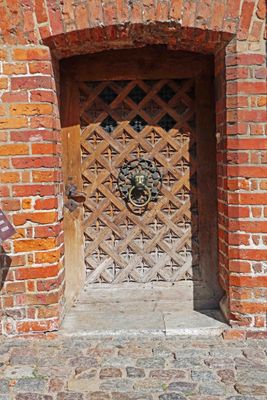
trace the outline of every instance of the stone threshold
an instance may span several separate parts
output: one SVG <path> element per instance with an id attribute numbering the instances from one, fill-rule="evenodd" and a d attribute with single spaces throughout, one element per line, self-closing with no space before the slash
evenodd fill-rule
<path id="1" fill-rule="evenodd" d="M 191 336 L 219 336 L 229 327 L 225 322 L 222 315 L 219 310 L 203 310 L 199 311 L 193 310 L 175 311 L 146 309 L 141 303 L 132 305 L 129 310 L 126 304 L 123 309 L 121 304 L 116 307 L 116 304 L 111 304 L 104 310 L 97 311 L 97 305 L 90 307 L 90 304 L 79 304 L 71 309 L 64 319 L 60 332 L 61 334 L 69 336 L 86 336 L 90 337 L 103 336 L 137 336 L 141 335 L 162 336 L 182 336 L 186 335 Z"/>

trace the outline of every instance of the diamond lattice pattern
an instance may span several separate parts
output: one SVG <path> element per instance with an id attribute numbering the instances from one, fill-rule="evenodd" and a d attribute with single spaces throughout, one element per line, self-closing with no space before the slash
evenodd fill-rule
<path id="1" fill-rule="evenodd" d="M 123 284 L 127 282 L 145 283 L 150 282 L 173 282 L 192 279 L 193 273 L 198 267 L 198 212 L 196 190 L 196 148 L 194 126 L 194 80 L 167 80 L 148 81 L 142 80 L 128 81 L 84 82 L 80 84 L 82 175 L 87 198 L 85 205 L 84 233 L 85 237 L 85 260 L 87 271 L 87 283 L 106 284 Z M 163 176 L 163 181 L 157 202 L 150 203 L 147 209 L 138 211 L 128 207 L 120 196 L 117 186 L 117 176 L 121 165 L 125 162 L 141 157 L 155 161 Z"/>

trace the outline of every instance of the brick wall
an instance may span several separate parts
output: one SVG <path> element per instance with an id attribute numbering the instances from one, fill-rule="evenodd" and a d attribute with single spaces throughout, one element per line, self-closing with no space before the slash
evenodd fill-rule
<path id="1" fill-rule="evenodd" d="M 28 47 L 5 46 L 1 53 L 2 66 L 1 115 L 0 119 L 1 133 L 0 161 L 1 165 L 1 207 L 11 219 L 17 230 L 16 235 L 9 241 L 4 243 L 1 261 L 5 282 L 1 291 L 2 329 L 4 333 L 10 333 L 57 329 L 60 317 L 64 277 L 62 258 L 62 246 L 63 240 L 61 224 L 58 220 L 58 200 L 57 195 L 61 190 L 61 181 L 60 156 L 61 152 L 58 110 L 54 76 L 49 48 L 36 45 Z"/>
<path id="2" fill-rule="evenodd" d="M 1 33 L 0 122 L 1 207 L 17 228 L 16 236 L 4 243 L 0 257 L 2 278 L 1 301 L 1 331 L 5 334 L 54 330 L 59 326 L 64 307 L 63 231 L 60 216 L 59 195 L 62 191 L 61 146 L 58 100 L 59 92 L 55 83 L 58 79 L 58 60 L 63 57 L 114 48 L 135 47 L 147 44 L 167 44 L 169 48 L 213 53 L 215 57 L 216 79 L 216 102 L 218 153 L 218 177 L 220 282 L 227 294 L 226 301 L 229 319 L 232 325 L 250 331 L 249 335 L 266 330 L 267 288 L 267 201 L 266 81 L 264 36 L 265 0 L 203 0 L 199 1 L 177 0 L 119 0 L 115 1 L 79 0 L 8 0 L 0 6 L 1 15 L 0 26 Z"/>

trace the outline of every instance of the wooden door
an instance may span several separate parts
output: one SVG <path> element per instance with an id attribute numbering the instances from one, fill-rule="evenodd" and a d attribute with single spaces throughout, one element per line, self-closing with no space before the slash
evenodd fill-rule
<path id="1" fill-rule="evenodd" d="M 172 292 L 177 300 L 194 300 L 198 308 L 217 303 L 218 287 L 216 277 L 216 213 L 215 136 L 212 112 L 212 65 L 209 59 L 198 55 L 173 52 L 153 48 L 132 51 L 112 52 L 100 55 L 79 57 L 65 62 L 62 69 L 65 77 L 65 98 L 68 103 L 66 121 L 73 117 L 76 122 L 65 123 L 65 183 L 73 182 L 87 194 L 83 209 L 72 213 L 66 211 L 67 245 L 79 258 L 86 285 L 92 288 L 151 291 Z M 149 203 L 146 208 L 137 209 L 123 199 L 118 189 L 117 179 L 122 164 L 136 159 L 152 160 L 162 175 L 162 182 L 157 200 Z M 70 134 L 70 125 L 76 127 Z"/>

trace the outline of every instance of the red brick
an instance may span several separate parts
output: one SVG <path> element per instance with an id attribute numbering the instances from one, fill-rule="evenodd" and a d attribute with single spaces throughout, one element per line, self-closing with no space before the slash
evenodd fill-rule
<path id="1" fill-rule="evenodd" d="M 248 138 L 236 139 L 228 138 L 227 141 L 227 148 L 229 149 L 242 150 L 248 150 L 252 149 L 265 150 L 267 149 L 267 143 L 266 139 L 256 138 Z"/>
<path id="2" fill-rule="evenodd" d="M 139 0 L 136 1 L 131 3 L 130 10 L 130 18 L 132 23 L 141 23 L 143 20 L 142 2 Z"/>
<path id="3" fill-rule="evenodd" d="M 10 129 L 23 128 L 27 128 L 28 123 L 27 118 L 23 117 L 11 118 L 1 118 L 0 116 L 0 129 Z"/>
<path id="4" fill-rule="evenodd" d="M 25 33 L 32 32 L 34 31 L 35 27 L 35 22 L 33 14 L 31 10 L 29 10 L 25 9 L 23 13 L 23 21 L 24 19 L 23 29 Z"/>
<path id="5" fill-rule="evenodd" d="M 230 206 L 232 207 L 228 207 L 227 212 L 227 216 L 230 218 L 248 218 L 250 215 L 250 211 L 248 207 L 244 207 L 234 206 L 236 207 Z"/>
<path id="6" fill-rule="evenodd" d="M 5 61 L 7 58 L 7 52 L 4 50 L 0 49 L 0 60 Z"/>
<path id="7" fill-rule="evenodd" d="M 229 271 L 234 272 L 248 273 L 251 272 L 251 268 L 249 263 L 244 261 L 242 261 L 230 260 L 229 265 Z"/>
<path id="8" fill-rule="evenodd" d="M 0 182 L 3 183 L 12 183 L 19 182 L 20 180 L 20 174 L 17 172 L 5 172 L 1 173 L 0 171 Z"/>
<path id="9" fill-rule="evenodd" d="M 247 247 L 250 243 L 249 238 L 250 240 L 250 235 L 246 234 L 244 234 L 233 232 L 235 233 L 228 233 L 228 241 L 229 245 L 239 245 L 237 246 L 247 245 Z"/>
<path id="10" fill-rule="evenodd" d="M 181 0 L 171 0 L 170 3 L 170 17 L 171 19 L 176 21 L 181 19 L 182 15 L 182 7 L 183 1 Z M 166 22 L 166 19 L 165 20 Z"/>
<path id="11" fill-rule="evenodd" d="M 257 9 L 256 13 L 258 17 L 259 18 L 263 20 L 266 19 L 266 4 L 265 0 L 258 0 Z"/>
<path id="12" fill-rule="evenodd" d="M 231 303 L 233 299 L 234 300 L 249 300 L 253 298 L 254 296 L 254 289 L 252 288 L 234 287 L 236 286 L 231 287 L 230 285 L 229 294 L 229 298 Z"/>
<path id="13" fill-rule="evenodd" d="M 7 63 L 3 64 L 3 73 L 7 75 L 13 75 L 22 74 L 26 74 L 27 70 L 26 65 L 25 63 Z"/>
<path id="14" fill-rule="evenodd" d="M 52 110 L 52 105 L 48 104 L 44 104 L 40 103 L 42 104 L 14 104 L 10 106 L 10 114 L 13 115 L 34 115 L 51 114 L 53 109 Z"/>
<path id="15" fill-rule="evenodd" d="M 55 154 L 56 152 L 56 148 L 55 144 L 38 144 L 36 143 L 32 144 L 32 154 L 45 154 L 43 155 Z"/>
<path id="16" fill-rule="evenodd" d="M 229 257 L 236 258 L 240 258 L 243 260 L 245 260 L 266 261 L 267 254 L 267 250 L 257 249 L 246 249 L 230 248 L 229 251 Z M 258 278 L 255 277 L 251 278 L 255 280 L 253 285 L 257 286 L 257 279 Z M 265 278 L 267 279 L 267 275 Z"/>
<path id="17" fill-rule="evenodd" d="M 56 133 L 48 130 L 25 130 L 23 131 L 12 131 L 11 134 L 11 139 L 12 141 L 21 142 L 32 142 L 49 141 L 56 140 Z"/>
<path id="18" fill-rule="evenodd" d="M 61 227 L 58 223 L 57 225 L 53 225 L 37 226 L 34 229 L 34 237 L 38 237 L 42 238 L 49 237 L 54 237 L 58 236 L 61 230 Z"/>
<path id="19" fill-rule="evenodd" d="M 247 1 L 245 0 L 243 3 L 240 18 L 239 26 L 238 39 L 242 40 L 247 39 L 250 26 L 255 3 L 254 1 Z"/>
<path id="20" fill-rule="evenodd" d="M 57 35 L 62 33 L 64 28 L 63 27 L 61 11 L 55 7 L 50 7 L 48 11 L 49 14 L 50 24 L 51 31 L 53 35 Z"/>
<path id="21" fill-rule="evenodd" d="M 40 88 L 51 89 L 52 87 L 52 80 L 50 77 L 42 76 L 34 76 L 30 77 L 17 77 L 11 78 L 11 88 L 12 90 L 33 89 Z"/>
<path id="22" fill-rule="evenodd" d="M 57 330 L 59 326 L 58 321 L 50 320 L 41 320 L 35 321 L 25 321 L 17 322 L 16 325 L 16 330 L 18 333 L 39 332 L 44 332 Z"/>
<path id="23" fill-rule="evenodd" d="M 237 301 L 239 302 L 232 302 L 231 305 L 231 309 L 234 311 L 232 312 L 237 311 L 243 313 L 255 314 L 260 313 L 265 313 L 267 310 L 267 304 L 266 302 L 262 303 L 247 302 L 243 302 Z"/>
<path id="24" fill-rule="evenodd" d="M 266 317 L 262 316 L 257 316 L 256 314 L 255 319 L 255 327 L 260 328 L 262 328 L 266 326 Z"/>
<path id="25" fill-rule="evenodd" d="M 225 7 L 224 1 L 215 1 L 213 5 L 213 11 L 212 24 L 212 28 L 216 30 L 221 30 L 223 26 L 224 19 Z"/>
<path id="26" fill-rule="evenodd" d="M 266 166 L 243 166 L 237 165 L 239 166 L 228 166 L 227 169 L 228 176 L 232 176 L 237 177 L 237 176 L 241 177 L 245 177 L 266 178 L 267 176 L 267 170 Z"/>
<path id="27" fill-rule="evenodd" d="M 57 171 L 51 171 L 49 170 L 43 171 L 36 170 L 32 172 L 32 180 L 37 183 L 40 182 L 55 182 L 59 181 L 59 175 Z"/>
<path id="28" fill-rule="evenodd" d="M 36 252 L 35 255 L 35 263 L 38 264 L 54 263 L 60 260 L 60 251 L 61 250 L 57 249 L 52 251 Z M 51 288 L 50 289 L 50 290 L 55 289 L 57 288 L 55 287 Z M 40 290 L 39 287 L 38 290 Z"/>
<path id="29" fill-rule="evenodd" d="M 257 65 L 264 65 L 265 63 L 265 56 L 261 54 L 238 54 L 234 55 L 231 55 L 226 57 L 226 65 L 229 66 L 237 65 L 241 66 L 248 65 L 246 66 Z"/>
<path id="30" fill-rule="evenodd" d="M 23 61 L 42 60 L 50 60 L 50 56 L 49 49 L 47 48 L 31 48 L 29 49 L 14 49 L 13 52 L 13 58 L 14 60 Z"/>
<path id="31" fill-rule="evenodd" d="M 44 267 L 37 267 L 19 268 L 15 271 L 15 275 L 17 280 L 34 279 L 48 278 L 53 276 L 57 276 L 59 269 L 58 265 L 50 265 L 52 266 Z"/>
<path id="32" fill-rule="evenodd" d="M 233 67 L 228 67 L 226 70 L 226 75 L 227 81 L 231 80 L 242 79 L 247 79 L 249 76 L 249 68 L 247 67 L 240 67 L 235 66 Z"/>
<path id="33" fill-rule="evenodd" d="M 26 91 L 22 91 L 18 92 L 7 92 L 3 93 L 2 97 L 2 101 L 6 103 L 7 103 L 26 102 L 28 99 L 28 95 Z"/>
<path id="34" fill-rule="evenodd" d="M 14 248 L 15 252 L 28 252 L 33 251 L 48 250 L 54 248 L 56 244 L 54 238 L 38 239 L 40 238 L 36 239 L 30 239 L 16 240 L 14 243 Z"/>
<path id="35" fill-rule="evenodd" d="M 30 93 L 30 100 L 33 102 L 40 102 L 55 103 L 55 96 L 53 92 L 54 91 L 42 90 L 32 90 Z"/>
<path id="36" fill-rule="evenodd" d="M 32 202 L 31 198 L 26 198 L 22 199 L 22 208 L 25 209 L 30 209 L 32 204 Z"/>
<path id="37" fill-rule="evenodd" d="M 234 94 L 238 92 L 240 94 L 266 94 L 266 82 L 231 82 L 226 86 L 229 86 L 227 90 L 229 94 Z"/>
<path id="38" fill-rule="evenodd" d="M 267 226 L 266 222 L 262 221 L 263 222 L 253 221 L 249 221 L 243 222 L 245 221 L 241 221 L 235 220 L 237 221 L 230 221 L 228 224 L 228 229 L 231 231 L 241 230 L 241 231 L 253 233 L 257 233 L 261 232 L 263 233 L 267 233 Z"/>
<path id="39" fill-rule="evenodd" d="M 128 1 L 126 0 L 118 0 L 116 1 L 117 9 L 117 20 L 119 24 L 122 24 L 128 21 L 129 19 L 129 12 Z"/>
<path id="40" fill-rule="evenodd" d="M 260 68 L 256 68 L 254 69 L 255 73 L 255 78 L 260 79 L 265 79 L 266 81 L 267 75 L 267 69 L 266 67 L 262 67 Z M 266 86 L 267 88 L 267 83 Z"/>
<path id="41" fill-rule="evenodd" d="M 45 8 L 45 4 L 44 0 L 35 0 L 35 9 L 37 21 L 39 23 L 43 23 L 47 21 L 48 19 L 47 14 Z"/>
<path id="42" fill-rule="evenodd" d="M 0 78 L 0 89 L 7 89 L 8 85 L 8 79 L 6 78 Z"/>
<path id="43" fill-rule="evenodd" d="M 0 148 L 0 156 L 9 155 L 7 156 L 18 155 L 25 155 L 29 153 L 29 148 L 27 144 L 8 144 L 6 145 L 1 145 Z"/>
<path id="44" fill-rule="evenodd" d="M 200 1 L 202 2 L 197 2 L 197 9 L 195 15 L 195 21 L 194 25 L 197 27 L 204 29 L 208 29 L 207 28 L 209 25 L 209 21 L 211 17 L 211 10 L 210 5 L 208 1 Z"/>
<path id="45" fill-rule="evenodd" d="M 223 332 L 223 338 L 226 340 L 244 340 L 246 337 L 246 333 L 240 329 L 229 329 Z M 229 0 L 231 1 L 233 0 Z"/>
<path id="46" fill-rule="evenodd" d="M 20 208 L 20 202 L 19 200 L 9 199 L 2 199 L 1 204 L 1 206 L 2 210 L 7 211 L 18 211 Z"/>
<path id="47" fill-rule="evenodd" d="M 31 294 L 27 294 L 26 299 L 26 304 L 29 305 L 47 305 L 54 304 L 58 303 L 59 298 L 59 294 L 58 292 L 54 292 L 52 293 L 45 293 Z"/>
<path id="48" fill-rule="evenodd" d="M 75 17 L 78 29 L 84 29 L 88 28 L 89 24 L 89 20 L 88 11 L 86 3 L 82 3 L 84 4 L 77 4 L 75 7 Z"/>
<path id="49" fill-rule="evenodd" d="M 35 203 L 35 208 L 36 210 L 47 209 L 53 209 L 57 207 L 57 199 L 53 197 L 54 198 L 44 199 L 37 199 Z"/>
<path id="50" fill-rule="evenodd" d="M 11 293 L 15 294 L 20 293 L 25 293 L 26 289 L 26 285 L 25 282 L 7 282 L 5 285 L 5 289 L 7 293 L 11 294 Z"/>
<path id="51" fill-rule="evenodd" d="M 252 29 L 249 35 L 249 40 L 252 42 L 259 42 L 262 34 L 263 22 L 261 21 L 254 21 L 252 27 Z"/>
<path id="52" fill-rule="evenodd" d="M 54 195 L 56 190 L 56 188 L 52 185 L 33 185 L 29 184 L 27 185 L 14 185 L 12 189 L 13 196 L 16 197 L 21 197 L 26 196 L 24 197 L 33 196 L 45 196 Z"/>
<path id="53" fill-rule="evenodd" d="M 29 63 L 29 72 L 32 74 L 44 74 L 51 75 L 52 71 L 51 63 L 49 62 L 39 61 L 35 61 L 37 62 L 33 62 Z"/>
<path id="54" fill-rule="evenodd" d="M 267 287 L 267 276 L 257 276 L 249 277 L 251 276 L 234 275 L 230 275 L 230 284 L 234 286 L 245 287 Z"/>
<path id="55" fill-rule="evenodd" d="M 59 159 L 56 157 L 42 156 L 44 157 L 20 157 L 12 159 L 12 165 L 16 168 L 40 168 L 44 167 L 47 168 L 54 167 L 58 167 L 59 165 Z"/>
<path id="56" fill-rule="evenodd" d="M 35 115 L 37 116 L 32 116 L 30 122 L 30 128 L 33 129 L 38 128 L 54 129 L 56 121 L 54 116 L 41 116 Z"/>
<path id="57" fill-rule="evenodd" d="M 16 225 L 23 225 L 28 221 L 29 221 L 42 224 L 46 224 L 54 222 L 56 222 L 57 218 L 57 214 L 53 212 L 34 212 L 30 213 L 23 213 L 17 214 L 13 216 L 13 223 Z"/>
<path id="58" fill-rule="evenodd" d="M 59 312 L 58 305 L 51 305 L 47 306 L 39 306 L 37 310 L 37 314 L 38 318 L 43 319 L 55 317 L 59 315 Z M 63 389 L 63 386 L 59 388 Z"/>

